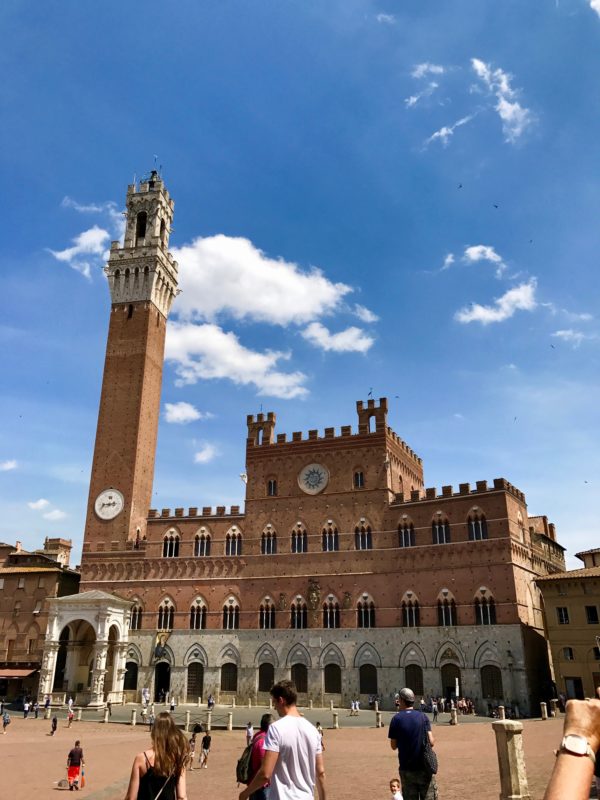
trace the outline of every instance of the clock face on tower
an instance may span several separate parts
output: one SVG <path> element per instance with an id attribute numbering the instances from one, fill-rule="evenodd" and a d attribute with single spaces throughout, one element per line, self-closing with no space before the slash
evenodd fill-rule
<path id="1" fill-rule="evenodd" d="M 108 489 L 101 492 L 96 499 L 94 507 L 96 515 L 103 520 L 110 520 L 115 518 L 124 508 L 124 497 L 118 490 L 112 489 Z"/>
<path id="2" fill-rule="evenodd" d="M 298 483 L 301 489 L 306 493 L 311 495 L 315 495 L 319 493 L 327 486 L 329 479 L 329 472 L 327 468 L 317 463 L 313 463 L 304 467 L 298 475 Z"/>

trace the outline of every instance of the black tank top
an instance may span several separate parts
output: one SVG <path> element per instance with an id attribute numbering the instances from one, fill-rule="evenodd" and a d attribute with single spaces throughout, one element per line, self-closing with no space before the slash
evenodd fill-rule
<path id="1" fill-rule="evenodd" d="M 148 759 L 146 753 L 144 752 L 147 770 L 144 775 L 140 778 L 137 800 L 156 800 L 160 793 L 159 800 L 176 800 L 176 793 L 177 779 L 175 776 L 167 777 L 156 774 Z"/>

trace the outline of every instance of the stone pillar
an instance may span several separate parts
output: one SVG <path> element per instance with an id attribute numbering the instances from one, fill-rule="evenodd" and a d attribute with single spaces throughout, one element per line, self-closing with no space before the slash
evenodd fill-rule
<path id="1" fill-rule="evenodd" d="M 236 706 L 236 700 L 235 695 L 232 699 L 232 706 L 230 707 L 235 708 Z"/>
<path id="2" fill-rule="evenodd" d="M 131 714 L 131 724 L 132 726 L 136 726 L 137 718 L 137 713 L 136 709 L 132 709 Z"/>
<path id="3" fill-rule="evenodd" d="M 190 723 L 190 711 L 186 709 L 185 716 L 185 725 L 184 729 L 187 733 L 189 731 Z"/>
<path id="4" fill-rule="evenodd" d="M 207 714 L 207 732 L 211 732 L 212 722 L 212 711 L 208 709 Z"/>
<path id="5" fill-rule="evenodd" d="M 228 712 L 227 730 L 232 732 L 233 728 L 233 714 L 232 712 Z"/>
<path id="6" fill-rule="evenodd" d="M 112 697 L 115 702 L 123 702 L 123 689 L 126 670 L 126 658 L 127 642 L 117 642 L 114 647 L 112 675 Z"/>
<path id="7" fill-rule="evenodd" d="M 456 708 L 452 708 L 450 714 L 450 725 L 457 725 L 458 723 L 458 716 Z"/>
<path id="8" fill-rule="evenodd" d="M 202 697 L 198 697 L 197 703 L 198 707 L 200 707 L 202 703 Z"/>
<path id="9" fill-rule="evenodd" d="M 558 704 L 558 700 L 556 699 L 551 699 L 550 701 L 551 709 L 550 716 L 553 717 L 557 717 Z"/>
<path id="10" fill-rule="evenodd" d="M 76 721 L 81 721 L 82 719 L 82 710 L 80 707 L 77 711 L 76 717 Z"/>
<path id="11" fill-rule="evenodd" d="M 66 649 L 66 655 L 63 687 L 73 696 L 75 696 L 76 684 L 76 675 L 78 664 L 77 665 L 78 646 L 72 643 L 68 643 Z"/>
<path id="12" fill-rule="evenodd" d="M 108 723 L 109 721 L 109 712 L 108 708 L 105 708 L 104 711 L 103 717 L 103 721 L 104 723 Z"/>
<path id="13" fill-rule="evenodd" d="M 51 709 L 49 706 L 46 710 L 45 708 L 44 717 L 45 718 L 43 719 L 48 720 L 51 718 Z"/>
<path id="14" fill-rule="evenodd" d="M 522 723 L 510 720 L 494 721 L 492 726 L 495 733 L 501 785 L 500 800 L 532 800 L 529 792 L 526 771 L 522 739 L 522 733 L 523 727 Z"/>
<path id="15" fill-rule="evenodd" d="M 39 695 L 51 695 L 53 687 L 59 643 L 58 641 L 46 641 L 42 661 L 42 667 L 40 671 L 39 690 Z"/>
<path id="16" fill-rule="evenodd" d="M 506 719 L 505 712 L 505 708 L 502 704 L 498 708 L 498 717 L 501 721 Z"/>
<path id="17" fill-rule="evenodd" d="M 548 720 L 547 705 L 545 702 L 541 702 L 540 704 L 541 712 L 541 719 L 544 720 Z"/>
<path id="18" fill-rule="evenodd" d="M 313 709 L 313 701 L 312 697 L 309 701 L 309 708 L 312 709 Z"/>
<path id="19" fill-rule="evenodd" d="M 339 713 L 334 711 L 332 715 L 333 717 L 333 728 L 335 729 L 339 729 Z"/>
<path id="20" fill-rule="evenodd" d="M 108 641 L 104 640 L 98 640 L 94 646 L 93 655 L 93 660 L 92 681 L 89 706 L 99 706 L 104 704 L 104 683 L 106 671 L 106 663 L 108 648 Z"/>
<path id="21" fill-rule="evenodd" d="M 251 708 L 252 706 L 252 701 L 250 697 L 248 699 L 248 708 Z"/>
<path id="22" fill-rule="evenodd" d="M 334 705 L 333 700 L 330 700 L 330 710 L 333 711 L 334 707 Z"/>
<path id="23" fill-rule="evenodd" d="M 383 727 L 382 714 L 381 712 L 377 710 L 376 713 L 376 727 L 379 728 Z"/>

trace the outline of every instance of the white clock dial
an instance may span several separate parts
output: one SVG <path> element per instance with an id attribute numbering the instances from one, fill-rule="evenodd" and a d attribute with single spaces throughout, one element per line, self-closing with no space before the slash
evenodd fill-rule
<path id="1" fill-rule="evenodd" d="M 110 520 L 114 518 L 123 510 L 124 504 L 124 497 L 118 490 L 112 489 L 108 489 L 101 492 L 98 496 L 95 502 L 95 512 L 100 519 L 106 520 Z"/>
<path id="2" fill-rule="evenodd" d="M 298 483 L 301 489 L 306 493 L 311 495 L 315 495 L 319 493 L 327 486 L 329 479 L 329 472 L 327 468 L 317 463 L 313 463 L 304 467 L 298 475 Z"/>

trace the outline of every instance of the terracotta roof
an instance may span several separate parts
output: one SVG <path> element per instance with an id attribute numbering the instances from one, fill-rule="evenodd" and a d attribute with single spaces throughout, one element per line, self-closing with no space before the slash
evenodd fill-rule
<path id="1" fill-rule="evenodd" d="M 584 568 L 566 571 L 542 577 L 536 579 L 537 584 L 547 581 L 566 580 L 570 579 L 587 578 L 600 577 L 600 566 L 589 568 Z"/>
<path id="2" fill-rule="evenodd" d="M 41 572 L 51 572 L 62 571 L 61 565 L 57 563 L 55 567 L 38 566 L 20 567 L 14 566 L 0 567 L 0 574 L 30 573 Z"/>
<path id="3" fill-rule="evenodd" d="M 600 553 L 600 548 L 593 548 L 588 550 L 577 553 L 574 555 L 579 558 L 582 556 L 592 554 L 596 554 Z"/>

